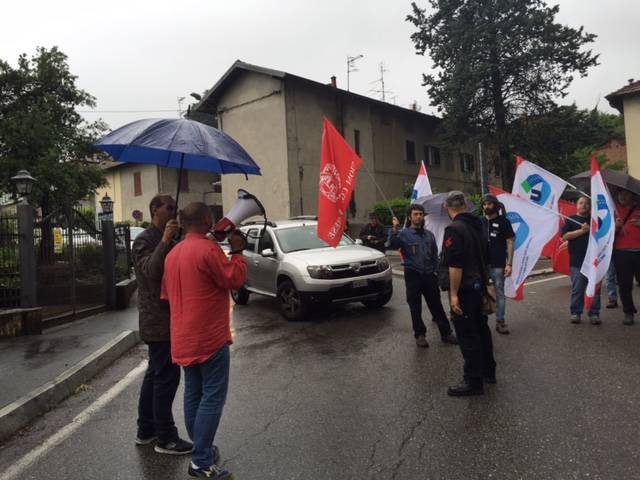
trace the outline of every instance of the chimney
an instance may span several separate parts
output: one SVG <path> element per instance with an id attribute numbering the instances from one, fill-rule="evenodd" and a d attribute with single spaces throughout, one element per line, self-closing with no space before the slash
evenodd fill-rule
<path id="1" fill-rule="evenodd" d="M 635 79 L 634 78 L 630 78 L 629 80 L 628 78 L 628 84 L 631 84 L 635 82 Z M 336 77 L 331 77 L 334 78 Z"/>
<path id="2" fill-rule="evenodd" d="M 331 81 L 330 85 L 334 88 L 337 88 L 337 85 L 336 76 L 331 76 Z"/>

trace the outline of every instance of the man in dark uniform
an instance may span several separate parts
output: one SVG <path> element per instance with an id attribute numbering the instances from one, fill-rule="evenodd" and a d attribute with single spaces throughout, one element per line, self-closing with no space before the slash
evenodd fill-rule
<path id="1" fill-rule="evenodd" d="M 385 228 L 380 224 L 378 215 L 373 212 L 368 215 L 369 223 L 362 228 L 359 237 L 363 242 L 364 245 L 378 250 L 384 253 L 385 251 L 385 243 L 387 239 Z"/>
<path id="2" fill-rule="evenodd" d="M 443 243 L 444 263 L 448 268 L 450 301 L 453 323 L 464 361 L 464 378 L 462 384 L 448 388 L 448 396 L 465 396 L 483 394 L 483 382 L 495 383 L 495 361 L 493 355 L 492 339 L 487 316 L 482 313 L 482 297 L 488 281 L 487 276 L 482 236 L 482 221 L 473 214 L 466 212 L 466 202 L 463 192 L 451 191 L 447 197 L 445 205 L 453 221 L 445 230 Z"/>
<path id="3" fill-rule="evenodd" d="M 499 210 L 502 206 L 494 195 L 487 194 L 482 197 L 483 219 L 483 231 L 487 247 L 489 274 L 496 289 L 496 331 L 501 334 L 508 334 L 509 332 L 505 319 L 506 298 L 504 292 L 504 284 L 505 278 L 511 276 L 513 259 L 515 234 L 510 222 L 504 215 L 500 215 Z"/>
<path id="4" fill-rule="evenodd" d="M 416 346 L 427 349 L 426 328 L 422 318 L 422 297 L 424 296 L 434 321 L 438 326 L 442 342 L 456 345 L 457 341 L 453 334 L 447 317 L 441 302 L 437 279 L 438 252 L 435 238 L 432 232 L 424 228 L 424 207 L 418 204 L 414 204 L 409 207 L 407 214 L 410 221 L 410 226 L 399 231 L 400 221 L 393 216 L 393 228 L 390 234 L 390 248 L 399 249 L 403 258 L 405 287 L 407 301 L 410 309 Z"/>
<path id="5" fill-rule="evenodd" d="M 183 455 L 191 452 L 193 444 L 179 438 L 172 413 L 172 405 L 180 380 L 180 368 L 172 362 L 170 342 L 170 315 L 168 302 L 160 298 L 161 285 L 164 269 L 165 257 L 173 246 L 175 236 L 179 229 L 178 222 L 174 219 L 176 205 L 174 199 L 167 195 L 157 195 L 150 202 L 151 225 L 135 239 L 132 249 L 133 261 L 138 287 L 139 330 L 141 338 L 148 346 L 149 363 L 141 388 L 138 409 L 138 431 L 136 441 L 136 445 L 147 445 L 156 441 L 155 452 L 173 455 Z"/>

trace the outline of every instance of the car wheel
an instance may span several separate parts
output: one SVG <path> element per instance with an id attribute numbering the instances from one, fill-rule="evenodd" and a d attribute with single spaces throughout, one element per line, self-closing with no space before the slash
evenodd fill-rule
<path id="1" fill-rule="evenodd" d="M 280 303 L 281 313 L 287 320 L 294 321 L 302 320 L 306 316 L 308 309 L 308 304 L 307 300 L 303 298 L 297 290 L 294 284 L 289 280 L 284 280 L 278 287 L 278 291 L 277 296 Z"/>
<path id="2" fill-rule="evenodd" d="M 246 288 L 242 287 L 237 290 L 231 290 L 231 296 L 235 304 L 242 305 L 246 305 L 249 300 L 250 292 Z"/>
<path id="3" fill-rule="evenodd" d="M 391 289 L 390 291 L 383 293 L 379 295 L 375 298 L 370 300 L 365 300 L 361 302 L 368 308 L 379 308 L 385 305 L 389 302 L 392 297 L 393 293 Z"/>

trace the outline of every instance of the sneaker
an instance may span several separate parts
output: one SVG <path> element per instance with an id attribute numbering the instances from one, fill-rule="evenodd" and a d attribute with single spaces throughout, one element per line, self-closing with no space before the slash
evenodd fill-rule
<path id="1" fill-rule="evenodd" d="M 424 335 L 419 335 L 421 336 L 416 337 L 416 345 L 421 348 L 427 348 L 430 346 L 429 345 Z"/>
<path id="2" fill-rule="evenodd" d="M 634 314 L 629 313 L 625 313 L 623 323 L 625 325 L 633 325 L 634 323 Z"/>
<path id="3" fill-rule="evenodd" d="M 192 443 L 178 438 L 177 440 L 169 442 L 162 444 L 158 443 L 154 448 L 155 452 L 163 454 L 174 455 L 183 455 L 191 453 L 193 448 L 193 444 Z"/>
<path id="4" fill-rule="evenodd" d="M 153 436 L 147 437 L 137 436 L 135 440 L 135 444 L 139 446 L 143 446 L 148 445 L 152 443 L 157 440 L 157 436 Z"/>
<path id="5" fill-rule="evenodd" d="M 195 468 L 191 462 L 188 469 L 188 474 L 193 477 L 204 478 L 218 480 L 232 480 L 233 476 L 230 472 L 215 465 L 207 468 Z"/>
<path id="6" fill-rule="evenodd" d="M 580 315 L 571 315 L 570 320 L 570 322 L 574 324 L 578 324 L 582 322 L 581 321 Z"/>
<path id="7" fill-rule="evenodd" d="M 594 315 L 589 317 L 590 323 L 593 325 L 601 325 L 601 321 L 599 317 L 600 316 Z"/>
<path id="8" fill-rule="evenodd" d="M 458 341 L 456 337 L 453 333 L 450 333 L 445 336 L 441 338 L 441 341 L 446 344 L 457 345 Z"/>
<path id="9" fill-rule="evenodd" d="M 616 299 L 610 299 L 607 304 L 606 307 L 608 309 L 614 309 L 618 307 L 618 303 Z"/>
<path id="10" fill-rule="evenodd" d="M 481 395 L 484 393 L 482 384 L 474 385 L 464 382 L 459 385 L 453 386 L 448 388 L 447 395 L 455 397 L 460 397 L 477 395 Z"/>
<path id="11" fill-rule="evenodd" d="M 510 333 L 508 328 L 505 322 L 503 321 L 497 321 L 496 324 L 496 332 L 502 334 L 508 334 Z"/>

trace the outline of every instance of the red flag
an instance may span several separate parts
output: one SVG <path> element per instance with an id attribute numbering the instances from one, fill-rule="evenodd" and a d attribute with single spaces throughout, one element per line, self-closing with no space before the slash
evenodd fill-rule
<path id="1" fill-rule="evenodd" d="M 346 222 L 346 214 L 353 190 L 355 187 L 357 174 L 362 164 L 361 160 L 331 123 L 324 117 L 323 122 L 323 131 L 321 149 L 321 156 L 318 209 L 318 237 L 333 247 L 337 246 L 343 234 Z"/>

